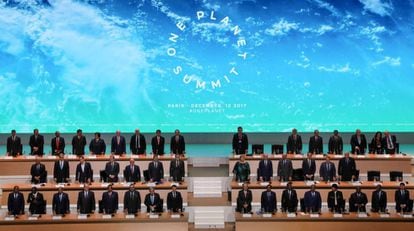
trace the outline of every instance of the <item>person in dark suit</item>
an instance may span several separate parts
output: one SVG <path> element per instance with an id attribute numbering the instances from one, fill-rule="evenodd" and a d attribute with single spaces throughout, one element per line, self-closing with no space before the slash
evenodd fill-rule
<path id="1" fill-rule="evenodd" d="M 244 132 L 243 134 L 243 129 L 242 127 L 238 127 L 237 130 L 237 134 L 236 132 L 233 136 L 232 145 L 234 155 L 235 154 L 244 154 L 248 153 L 248 147 L 249 143 L 248 142 L 248 138 L 246 134 Z"/>
<path id="2" fill-rule="evenodd" d="M 135 165 L 135 162 L 133 158 L 131 158 L 129 162 L 131 163 L 125 167 L 124 172 L 124 180 L 127 182 L 140 182 L 141 180 L 141 174 L 140 169 L 138 165 Z"/>
<path id="3" fill-rule="evenodd" d="M 292 186 L 292 182 L 288 182 L 287 185 L 286 189 L 282 192 L 282 197 L 281 201 L 282 205 L 282 212 L 286 212 L 290 213 L 295 212 L 297 211 L 298 201 L 296 190 L 294 190 Z"/>
<path id="4" fill-rule="evenodd" d="M 387 194 L 386 192 L 382 190 L 382 186 L 379 183 L 376 187 L 376 190 L 372 192 L 371 207 L 372 207 L 371 210 L 373 212 L 379 212 L 383 213 L 387 211 Z"/>
<path id="5" fill-rule="evenodd" d="M 369 152 L 375 154 L 383 154 L 384 152 L 383 141 L 382 137 L 382 133 L 379 131 L 377 131 L 371 141 L 369 148 Z"/>
<path id="6" fill-rule="evenodd" d="M 174 213 L 181 213 L 183 210 L 183 200 L 180 192 L 176 191 L 177 187 L 176 185 L 172 185 L 172 191 L 167 194 L 167 210 Z"/>
<path id="7" fill-rule="evenodd" d="M 95 212 L 96 206 L 95 196 L 94 192 L 93 192 L 89 190 L 89 186 L 88 184 L 84 184 L 84 187 L 82 191 L 78 193 L 77 206 L 77 210 L 79 214 L 90 214 Z"/>
<path id="8" fill-rule="evenodd" d="M 151 182 L 161 182 L 164 177 L 164 170 L 162 162 L 161 163 L 158 159 L 158 155 L 154 155 L 153 160 L 153 161 L 149 163 L 148 167 L 148 171 L 149 177 Z"/>
<path id="9" fill-rule="evenodd" d="M 35 162 L 36 163 L 31 166 L 31 183 L 35 184 L 46 183 L 47 181 L 47 175 L 46 168 L 44 164 L 41 164 L 40 159 L 39 157 L 36 157 Z"/>
<path id="10" fill-rule="evenodd" d="M 352 136 L 350 141 L 351 147 L 351 152 L 355 154 L 361 154 L 361 155 L 365 154 L 367 146 L 367 143 L 365 135 L 361 133 L 360 129 L 357 129 L 355 134 L 353 135 Z"/>
<path id="11" fill-rule="evenodd" d="M 114 214 L 117 212 L 118 208 L 118 193 L 112 189 L 112 185 L 110 185 L 107 187 L 107 191 L 102 194 L 102 200 L 103 210 L 104 214 Z"/>
<path id="12" fill-rule="evenodd" d="M 384 149 L 386 154 L 395 154 L 396 150 L 397 141 L 396 140 L 396 136 L 389 133 L 389 131 L 384 131 L 384 136 L 382 139 L 382 146 Z"/>
<path id="13" fill-rule="evenodd" d="M 15 130 L 12 130 L 11 132 L 11 136 L 7 138 L 7 148 L 6 155 L 9 156 L 14 156 L 14 157 L 22 154 L 22 146 L 20 137 L 17 136 Z"/>
<path id="14" fill-rule="evenodd" d="M 272 180 L 273 174 L 273 170 L 272 161 L 268 159 L 268 155 L 264 153 L 263 158 L 259 163 L 258 172 L 258 179 L 263 182 L 269 182 Z"/>
<path id="15" fill-rule="evenodd" d="M 42 156 L 44 153 L 44 138 L 43 136 L 39 134 L 39 130 L 38 129 L 34 129 L 34 134 L 30 136 L 29 144 L 31 148 L 31 155 L 37 155 Z"/>
<path id="16" fill-rule="evenodd" d="M 126 153 L 126 141 L 124 136 L 121 136 L 121 133 L 118 129 L 116 132 L 116 135 L 112 137 L 111 144 L 111 153 L 117 155 L 122 155 Z"/>
<path id="17" fill-rule="evenodd" d="M 164 153 L 165 138 L 161 136 L 161 130 L 157 129 L 159 130 L 156 130 L 156 135 L 152 138 L 151 142 L 152 148 L 152 153 L 155 155 L 163 155 Z"/>
<path id="18" fill-rule="evenodd" d="M 93 171 L 90 163 L 85 161 L 85 160 L 84 156 L 80 156 L 80 161 L 77 166 L 76 169 L 76 174 L 75 178 L 77 182 L 82 183 L 91 183 L 93 179 Z"/>
<path id="19" fill-rule="evenodd" d="M 332 189 L 328 194 L 327 202 L 328 204 L 329 211 L 335 213 L 342 213 L 345 209 L 345 203 L 342 192 L 338 190 L 338 186 L 337 184 L 333 184 L 331 188 Z"/>
<path id="20" fill-rule="evenodd" d="M 287 154 L 283 154 L 281 160 L 279 160 L 278 165 L 277 173 L 278 177 L 278 180 L 283 182 L 290 181 L 292 180 L 293 168 L 292 161 L 288 159 L 287 158 Z"/>
<path id="21" fill-rule="evenodd" d="M 162 212 L 163 206 L 161 203 L 161 199 L 159 194 L 155 192 L 154 188 L 150 188 L 149 191 L 149 193 L 145 196 L 144 203 L 146 205 L 148 214 L 150 211 L 151 213 L 158 212 Z"/>
<path id="22" fill-rule="evenodd" d="M 236 164 L 235 164 L 232 172 L 233 172 L 235 180 L 239 182 L 246 182 L 250 181 L 250 167 L 249 163 L 245 161 L 245 155 L 241 155 L 240 157 L 240 161 L 236 162 Z"/>
<path id="23" fill-rule="evenodd" d="M 342 154 L 343 152 L 343 141 L 341 136 L 339 136 L 339 134 L 338 130 L 334 130 L 333 135 L 330 137 L 328 145 L 328 150 L 330 154 Z"/>
<path id="24" fill-rule="evenodd" d="M 8 214 L 11 215 L 19 215 L 24 214 L 24 204 L 25 206 L 24 195 L 19 191 L 19 187 L 18 186 L 14 186 L 13 191 L 8 196 Z"/>
<path id="25" fill-rule="evenodd" d="M 102 138 L 101 140 L 101 135 L 98 131 L 97 133 L 96 131 L 94 139 L 92 139 L 89 146 L 90 154 L 99 155 L 104 155 L 106 151 L 106 145 L 104 140 Z"/>
<path id="26" fill-rule="evenodd" d="M 352 212 L 366 212 L 366 205 L 368 202 L 367 197 L 365 193 L 361 192 L 361 188 L 359 187 L 360 186 L 356 187 L 356 192 L 352 193 L 349 200 L 349 211 Z"/>
<path id="27" fill-rule="evenodd" d="M 272 187 L 269 183 L 266 188 L 266 191 L 262 192 L 261 197 L 261 211 L 264 213 L 275 213 L 277 210 L 277 202 L 276 193 L 272 191 Z"/>
<path id="28" fill-rule="evenodd" d="M 145 137 L 141 134 L 139 129 L 137 129 L 136 128 L 134 136 L 133 134 L 130 141 L 130 149 L 133 154 L 137 154 L 139 155 L 146 154 L 146 142 Z"/>
<path id="29" fill-rule="evenodd" d="M 316 163 L 314 159 L 312 157 L 313 154 L 311 153 L 307 153 L 307 158 L 302 160 L 302 168 L 304 176 L 304 180 L 314 180 L 314 176 L 316 171 Z"/>
<path id="30" fill-rule="evenodd" d="M 334 163 L 330 162 L 330 157 L 328 156 L 326 156 L 326 161 L 321 164 L 320 168 L 319 173 L 321 180 L 322 181 L 336 181 L 336 169 Z"/>
<path id="31" fill-rule="evenodd" d="M 77 133 L 72 139 L 72 153 L 76 155 L 84 155 L 85 153 L 85 147 L 87 143 L 86 140 L 85 136 L 82 134 L 82 130 L 78 128 Z"/>
<path id="32" fill-rule="evenodd" d="M 172 180 L 176 182 L 180 182 L 184 181 L 185 173 L 185 165 L 184 161 L 180 159 L 180 154 L 175 154 L 175 157 L 172 161 L 171 159 L 169 173 Z"/>
<path id="33" fill-rule="evenodd" d="M 320 154 L 323 153 L 323 141 L 322 137 L 319 136 L 319 132 L 318 130 L 314 130 L 314 136 L 310 137 L 309 144 L 309 152 L 316 154 Z"/>
<path id="34" fill-rule="evenodd" d="M 252 208 L 251 204 L 252 200 L 252 194 L 251 190 L 248 189 L 248 185 L 247 183 L 243 183 L 242 187 L 244 188 L 238 192 L 237 202 L 237 206 L 236 211 L 242 213 L 251 213 Z"/>
<path id="35" fill-rule="evenodd" d="M 51 141 L 51 145 L 52 155 L 59 155 L 61 153 L 65 153 L 64 148 L 65 150 L 65 142 L 64 138 L 60 136 L 60 132 L 58 131 L 55 132 L 55 136 Z"/>
<path id="36" fill-rule="evenodd" d="M 59 155 L 59 160 L 55 161 L 54 166 L 54 171 L 53 173 L 54 177 L 54 181 L 57 183 L 66 183 L 70 180 L 69 177 L 70 176 L 69 171 L 69 161 L 65 160 L 64 158 L 64 154 L 61 152 Z"/>
<path id="37" fill-rule="evenodd" d="M 405 183 L 400 183 L 400 185 L 399 189 L 395 192 L 395 196 L 396 210 L 398 213 L 404 212 L 403 213 L 412 211 L 412 203 L 410 206 L 410 195 L 409 191 L 405 188 Z"/>
<path id="38" fill-rule="evenodd" d="M 120 169 L 119 163 L 115 161 L 115 158 L 113 154 L 111 154 L 109 160 L 110 161 L 106 163 L 105 168 L 105 172 L 108 178 L 108 182 L 118 182 L 118 176 Z"/>
<path id="39" fill-rule="evenodd" d="M 185 154 L 185 141 L 183 136 L 181 135 L 179 130 L 177 128 L 174 133 L 174 136 L 171 137 L 170 148 L 170 152 L 174 154 Z"/>
<path id="40" fill-rule="evenodd" d="M 29 193 L 27 201 L 28 204 L 29 202 L 29 212 L 32 214 L 46 214 L 46 205 L 44 199 L 43 194 L 42 194 L 38 192 L 36 187 L 32 187 L 32 189 L 31 193 Z"/>
<path id="41" fill-rule="evenodd" d="M 297 129 L 293 128 L 295 129 L 292 129 L 292 134 L 288 137 L 287 148 L 287 152 L 290 154 L 300 154 L 302 151 L 302 141 L 301 136 L 297 134 Z"/>
<path id="42" fill-rule="evenodd" d="M 344 181 L 350 181 L 354 179 L 355 179 L 356 168 L 356 164 L 354 158 L 350 157 L 350 154 L 347 152 L 344 157 L 340 159 L 338 167 L 338 174 L 339 180 Z"/>
<path id="43" fill-rule="evenodd" d="M 63 187 L 59 187 L 58 190 L 58 192 L 53 195 L 52 208 L 53 214 L 56 215 L 62 215 L 69 214 L 70 212 L 70 203 L 68 194 L 63 192 Z"/>
<path id="44" fill-rule="evenodd" d="M 315 186 L 316 185 L 312 184 L 310 190 L 310 191 L 305 192 L 304 197 L 305 211 L 308 213 L 320 213 L 321 211 L 322 202 L 321 197 L 319 192 L 315 190 Z"/>
<path id="45" fill-rule="evenodd" d="M 141 209 L 141 197 L 139 191 L 136 191 L 134 184 L 132 184 L 129 186 L 129 190 L 124 194 L 124 213 L 129 214 L 134 214 L 138 213 Z"/>

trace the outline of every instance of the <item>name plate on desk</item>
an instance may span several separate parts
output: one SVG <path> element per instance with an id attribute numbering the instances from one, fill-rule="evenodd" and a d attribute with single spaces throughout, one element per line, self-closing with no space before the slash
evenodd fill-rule
<path id="1" fill-rule="evenodd" d="M 133 155 L 132 153 L 131 158 L 140 158 L 140 156 L 138 155 Z"/>
<path id="2" fill-rule="evenodd" d="M 60 188 L 60 187 L 64 188 L 66 186 L 63 184 L 56 184 L 55 186 L 56 188 Z"/>
<path id="3" fill-rule="evenodd" d="M 6 221 L 14 221 L 15 219 L 16 218 L 12 216 L 8 216 L 3 219 Z"/>
<path id="4" fill-rule="evenodd" d="M 38 220 L 38 216 L 30 216 L 29 215 L 28 220 Z"/>
<path id="5" fill-rule="evenodd" d="M 358 216 L 360 218 L 366 218 L 369 216 L 365 213 L 358 213 L 357 217 Z"/>
<path id="6" fill-rule="evenodd" d="M 35 156 L 29 155 L 31 156 L 27 156 L 24 158 L 29 159 L 35 159 L 37 157 Z"/>
<path id="7" fill-rule="evenodd" d="M 238 186 L 241 186 L 245 183 L 242 182 L 238 182 Z"/>
<path id="8" fill-rule="evenodd" d="M 287 183 L 289 182 L 282 182 L 281 181 L 280 186 L 287 186 Z"/>
<path id="9" fill-rule="evenodd" d="M 315 182 L 313 181 L 307 181 L 305 182 L 306 186 L 310 186 L 315 184 Z"/>
<path id="10" fill-rule="evenodd" d="M 135 215 L 131 214 L 128 214 L 124 216 L 126 217 L 124 218 L 129 219 L 135 219 Z"/>
<path id="11" fill-rule="evenodd" d="M 381 185 L 382 187 L 382 183 L 378 182 L 374 182 L 373 184 L 374 186 Z"/>
<path id="12" fill-rule="evenodd" d="M 282 155 L 281 154 L 277 154 L 273 156 L 276 158 L 282 158 Z"/>
<path id="13" fill-rule="evenodd" d="M 272 216 L 272 214 L 270 213 L 264 213 L 263 212 L 262 217 L 267 218 L 271 218 Z"/>
<path id="14" fill-rule="evenodd" d="M 112 215 L 108 214 L 104 214 L 106 215 L 102 215 L 102 219 L 112 219 Z"/>
<path id="15" fill-rule="evenodd" d="M 343 216 L 343 214 L 336 213 L 332 216 L 335 218 L 342 218 Z"/>
<path id="16" fill-rule="evenodd" d="M 89 154 L 88 159 L 96 159 L 98 157 L 95 155 L 90 155 Z"/>
<path id="17" fill-rule="evenodd" d="M 172 214 L 171 217 L 173 219 L 179 219 L 180 218 L 180 214 Z"/>
<path id="18" fill-rule="evenodd" d="M 58 157 L 54 156 L 46 156 L 47 159 L 56 159 Z"/>
<path id="19" fill-rule="evenodd" d="M 269 184 L 269 182 L 261 182 L 260 185 L 263 186 L 268 186 Z"/>
<path id="20" fill-rule="evenodd" d="M 179 182 L 171 182 L 171 186 L 175 186 L 174 185 L 178 187 L 179 186 Z"/>
<path id="21" fill-rule="evenodd" d="M 310 214 L 310 218 L 319 218 L 319 214 Z"/>
<path id="22" fill-rule="evenodd" d="M 383 218 L 388 218 L 391 216 L 388 214 L 380 214 L 380 217 Z"/>
<path id="23" fill-rule="evenodd" d="M 159 217 L 159 215 L 157 214 L 150 214 L 149 217 L 151 219 L 158 219 Z"/>
<path id="24" fill-rule="evenodd" d="M 148 184 L 147 182 L 147 187 L 155 187 L 156 185 L 157 184 L 153 182 L 149 182 Z"/>
<path id="25" fill-rule="evenodd" d="M 364 155 L 358 155 L 355 157 L 360 158 L 366 158 L 366 156 Z"/>
<path id="26" fill-rule="evenodd" d="M 332 186 L 334 184 L 339 185 L 339 183 L 337 182 L 330 182 L 330 186 Z"/>
<path id="27" fill-rule="evenodd" d="M 295 218 L 296 216 L 296 214 L 294 213 L 288 213 L 287 216 L 289 218 Z"/>
<path id="28" fill-rule="evenodd" d="M 52 220 L 62 220 L 62 216 L 56 215 L 54 216 L 52 216 Z"/>
<path id="29" fill-rule="evenodd" d="M 68 155 L 68 159 L 76 159 L 78 157 L 75 155 Z"/>
<path id="30" fill-rule="evenodd" d="M 392 157 L 388 154 L 383 155 L 384 158 L 388 158 Z"/>
<path id="31" fill-rule="evenodd" d="M 352 185 L 355 186 L 360 186 L 361 184 L 361 182 L 352 182 Z"/>
<path id="32" fill-rule="evenodd" d="M 303 158 L 304 156 L 300 154 L 297 154 L 293 156 L 296 158 Z"/>
<path id="33" fill-rule="evenodd" d="M 413 218 L 413 215 L 411 214 L 405 214 L 401 216 L 404 218 Z"/>
<path id="34" fill-rule="evenodd" d="M 79 214 L 77 217 L 77 219 L 87 219 L 87 214 Z"/>
<path id="35" fill-rule="evenodd" d="M 5 156 L 4 159 L 8 160 L 13 159 L 13 156 Z"/>
<path id="36" fill-rule="evenodd" d="M 111 184 L 107 183 L 103 183 L 102 182 L 101 187 L 105 187 L 105 188 L 109 186 Z"/>
<path id="37" fill-rule="evenodd" d="M 318 154 L 314 156 L 316 157 L 314 158 L 323 158 L 324 156 L 325 155 Z"/>
<path id="38" fill-rule="evenodd" d="M 249 213 L 246 213 L 242 214 L 242 217 L 245 218 L 251 218 L 252 216 L 253 215 Z"/>

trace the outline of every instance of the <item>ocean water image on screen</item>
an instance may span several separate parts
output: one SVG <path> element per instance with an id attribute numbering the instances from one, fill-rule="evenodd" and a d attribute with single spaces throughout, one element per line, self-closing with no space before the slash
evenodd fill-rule
<path id="1" fill-rule="evenodd" d="M 354 131 L 357 127 L 365 131 L 387 130 L 396 131 L 414 131 L 414 75 L 414 0 L 351 0 L 347 1 L 307 0 L 280 0 L 276 1 L 258 0 L 87 0 L 0 0 L 0 131 L 7 134 L 12 128 L 20 132 L 30 132 L 36 127 L 42 132 L 73 132 L 80 127 L 86 132 L 132 131 L 138 127 L 144 132 L 152 132 L 159 128 L 166 132 L 178 128 L 183 132 L 230 132 L 240 125 L 250 132 L 284 132 L 296 128 L 300 131 L 331 131 L 336 128 L 342 131 Z"/>

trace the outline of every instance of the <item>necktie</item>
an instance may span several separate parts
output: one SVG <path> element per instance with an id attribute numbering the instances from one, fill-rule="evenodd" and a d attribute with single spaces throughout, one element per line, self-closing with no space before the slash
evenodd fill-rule
<path id="1" fill-rule="evenodd" d="M 157 143 L 159 146 L 160 142 L 160 138 L 161 137 L 157 136 Z"/>
<path id="2" fill-rule="evenodd" d="M 62 200 L 62 194 L 59 195 L 60 203 Z"/>
<path id="3" fill-rule="evenodd" d="M 173 197 L 176 198 L 176 192 L 173 192 Z"/>
<path id="4" fill-rule="evenodd" d="M 63 161 L 60 161 L 60 168 L 63 169 Z"/>
<path id="5" fill-rule="evenodd" d="M 311 165 L 311 161 L 312 160 L 308 159 L 308 167 L 312 166 Z"/>
<path id="6" fill-rule="evenodd" d="M 329 173 L 330 167 L 330 166 L 327 162 L 326 167 L 328 173 Z"/>
<path id="7" fill-rule="evenodd" d="M 291 190 L 288 191 L 289 199 L 291 199 Z"/>
<path id="8" fill-rule="evenodd" d="M 14 199 L 17 199 L 17 195 L 19 194 L 15 193 L 14 195 Z"/>
<path id="9" fill-rule="evenodd" d="M 337 193 L 335 190 L 334 195 L 334 203 L 336 206 L 337 202 Z"/>
<path id="10" fill-rule="evenodd" d="M 134 194 L 134 192 L 130 192 L 130 199 L 133 200 Z"/>
<path id="11" fill-rule="evenodd" d="M 315 192 L 312 192 L 312 197 L 315 197 Z"/>
<path id="12" fill-rule="evenodd" d="M 388 136 L 388 149 L 393 149 L 393 144 L 391 138 L 391 136 Z"/>
<path id="13" fill-rule="evenodd" d="M 401 195 L 403 198 L 405 194 L 404 190 L 401 190 Z"/>
<path id="14" fill-rule="evenodd" d="M 155 196 L 151 195 L 151 204 L 154 204 L 154 197 Z"/>
<path id="15" fill-rule="evenodd" d="M 59 149 L 59 138 L 57 136 L 56 141 L 56 149 L 60 150 Z"/>
<path id="16" fill-rule="evenodd" d="M 180 166 L 179 165 L 179 161 L 177 159 L 176 163 L 176 167 Z"/>
<path id="17" fill-rule="evenodd" d="M 264 161 L 264 166 L 267 167 L 267 160 Z"/>
<path id="18" fill-rule="evenodd" d="M 157 168 L 157 162 L 154 162 L 154 167 Z"/>
<path id="19" fill-rule="evenodd" d="M 347 166 L 349 163 L 349 159 L 347 157 L 346 162 Z"/>
<path id="20" fill-rule="evenodd" d="M 380 200 L 381 196 L 381 191 L 379 191 L 378 193 L 378 197 Z"/>
<path id="21" fill-rule="evenodd" d="M 85 200 L 88 196 L 88 192 L 86 190 L 84 196 L 85 196 Z"/>
<path id="22" fill-rule="evenodd" d="M 114 169 L 114 162 L 112 162 L 111 164 L 112 172 Z"/>
<path id="23" fill-rule="evenodd" d="M 12 137 L 13 143 L 15 140 L 15 136 Z"/>
<path id="24" fill-rule="evenodd" d="M 37 169 L 39 172 L 40 168 L 40 164 L 37 164 Z"/>
<path id="25" fill-rule="evenodd" d="M 247 191 L 244 191 L 245 198 L 247 198 Z"/>
<path id="26" fill-rule="evenodd" d="M 131 172 L 132 173 L 134 173 L 134 166 L 132 165 L 130 166 Z"/>
<path id="27" fill-rule="evenodd" d="M 138 139 L 139 139 L 137 135 L 136 138 L 136 147 L 139 148 L 139 144 Z"/>

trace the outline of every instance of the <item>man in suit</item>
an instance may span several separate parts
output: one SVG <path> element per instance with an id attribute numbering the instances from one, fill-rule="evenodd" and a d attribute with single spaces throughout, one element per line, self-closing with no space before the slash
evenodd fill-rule
<path id="1" fill-rule="evenodd" d="M 342 213 L 345 209 L 345 203 L 342 192 L 338 190 L 338 186 L 337 184 L 333 184 L 331 187 L 332 190 L 328 193 L 327 204 L 328 202 L 328 207 L 330 212 L 338 213 Z"/>
<path id="2" fill-rule="evenodd" d="M 304 176 L 304 180 L 309 180 L 313 181 L 314 180 L 314 176 L 316 171 L 316 163 L 314 159 L 312 157 L 312 153 L 307 153 L 307 158 L 302 160 L 302 168 Z"/>
<path id="3" fill-rule="evenodd" d="M 354 159 L 351 156 L 350 158 L 350 154 L 347 152 L 344 157 L 340 159 L 338 167 L 338 174 L 339 180 L 344 181 L 350 181 L 354 179 L 355 179 L 356 168 L 356 164 Z"/>
<path id="4" fill-rule="evenodd" d="M 54 166 L 54 171 L 53 173 L 54 177 L 54 181 L 57 183 L 67 183 L 69 180 L 69 175 L 70 177 L 69 170 L 69 163 L 68 161 L 64 159 L 64 154 L 61 152 L 59 155 L 59 160 L 55 161 Z"/>
<path id="5" fill-rule="evenodd" d="M 130 149 L 133 154 L 137 154 L 139 155 L 146 154 L 146 142 L 145 137 L 141 134 L 139 129 L 135 129 L 135 133 L 136 134 L 132 135 L 130 142 Z"/>
<path id="6" fill-rule="evenodd" d="M 286 212 L 290 213 L 298 211 L 297 210 L 298 200 L 296 190 L 294 190 L 292 186 L 292 182 L 288 182 L 287 184 L 287 188 L 282 192 L 282 212 Z"/>
<path id="7" fill-rule="evenodd" d="M 293 128 L 295 129 L 292 129 L 292 134 L 288 137 L 287 148 L 287 152 L 290 154 L 300 154 L 302 151 L 302 141 L 301 136 L 297 134 L 297 129 Z"/>
<path id="8" fill-rule="evenodd" d="M 135 165 L 135 162 L 133 158 L 131 158 L 129 162 L 130 164 L 125 167 L 124 172 L 124 178 L 126 182 L 140 182 L 141 180 L 141 174 L 140 169 L 138 165 Z"/>
<path id="9" fill-rule="evenodd" d="M 134 184 L 132 184 L 129 186 L 129 190 L 124 194 L 124 213 L 129 214 L 134 214 L 138 213 L 141 209 L 141 197 L 139 191 L 136 191 Z"/>
<path id="10" fill-rule="evenodd" d="M 63 187 L 59 187 L 58 190 L 58 192 L 53 195 L 52 208 L 54 216 L 55 215 L 62 215 L 69 214 L 70 212 L 70 203 L 68 194 L 63 192 Z"/>
<path id="11" fill-rule="evenodd" d="M 183 136 L 181 135 L 179 130 L 177 128 L 174 133 L 174 136 L 171 137 L 170 148 L 170 152 L 173 154 L 185 154 L 185 141 Z"/>
<path id="12" fill-rule="evenodd" d="M 162 212 L 162 208 L 163 206 L 161 203 L 161 199 L 158 193 L 155 193 L 154 187 L 153 189 L 152 186 L 149 190 L 149 193 L 145 196 L 144 203 L 146 205 L 147 209 L 147 213 L 152 212 L 150 213 L 158 212 Z"/>
<path id="13" fill-rule="evenodd" d="M 290 181 L 292 180 L 292 176 L 293 170 L 292 161 L 286 158 L 287 156 L 287 154 L 283 154 L 281 160 L 279 160 L 278 165 L 277 173 L 279 182 L 280 181 L 284 181 L 282 182 Z"/>
<path id="14" fill-rule="evenodd" d="M 333 135 L 330 137 L 328 147 L 330 155 L 331 154 L 342 154 L 343 150 L 343 141 L 341 136 L 339 136 L 339 134 L 338 130 L 334 130 Z"/>
<path id="15" fill-rule="evenodd" d="M 158 155 L 154 155 L 153 160 L 153 161 L 149 163 L 148 170 L 149 177 L 151 182 L 161 182 L 164 177 L 164 170 L 162 162 L 161 163 L 158 159 Z"/>
<path id="16" fill-rule="evenodd" d="M 11 136 L 7 138 L 7 151 L 6 155 L 9 156 L 14 156 L 14 157 L 22 154 L 22 146 L 20 137 L 17 136 L 15 130 L 12 130 L 11 132 Z"/>
<path id="17" fill-rule="evenodd" d="M 86 140 L 85 136 L 82 134 L 82 130 L 78 128 L 77 133 L 72 139 L 72 153 L 76 155 L 84 155 L 85 153 L 85 147 L 87 143 Z"/>
<path id="18" fill-rule="evenodd" d="M 396 211 L 399 213 L 411 212 L 412 210 L 412 202 L 410 205 L 410 195 L 409 191 L 405 188 L 405 183 L 400 183 L 400 185 L 399 189 L 395 192 L 395 195 Z"/>
<path id="19" fill-rule="evenodd" d="M 310 153 L 319 154 L 323 153 L 323 142 L 322 137 L 319 136 L 319 132 L 318 130 L 314 130 L 314 136 L 310 137 L 309 146 L 309 151 Z"/>
<path id="20" fill-rule="evenodd" d="M 60 132 L 58 131 L 55 132 L 55 136 L 51 141 L 51 145 L 52 155 L 59 155 L 60 153 L 64 153 L 65 145 L 65 141 L 63 137 L 60 137 Z"/>
<path id="21" fill-rule="evenodd" d="M 99 155 L 104 155 L 106 151 L 106 145 L 104 140 L 102 139 L 101 138 L 101 134 L 98 132 L 96 132 L 94 136 L 95 136 L 94 139 L 92 139 L 89 146 L 90 154 Z"/>
<path id="22" fill-rule="evenodd" d="M 25 206 L 24 195 L 19 191 L 19 187 L 18 186 L 14 186 L 13 191 L 8 196 L 8 214 L 11 215 L 19 215 L 24 214 L 24 204 Z"/>
<path id="23" fill-rule="evenodd" d="M 108 182 L 118 182 L 118 176 L 120 169 L 119 163 L 115 161 L 115 159 L 114 154 L 111 154 L 109 160 L 110 161 L 106 163 L 105 168 L 105 172 L 108 178 Z"/>
<path id="24" fill-rule="evenodd" d="M 118 129 L 116 132 L 116 135 L 112 137 L 111 144 L 111 153 L 117 155 L 122 155 L 126 153 L 126 141 L 124 136 L 121 136 L 121 133 Z"/>
<path id="25" fill-rule="evenodd" d="M 361 155 L 365 154 L 367 146 L 367 143 L 365 135 L 361 133 L 360 129 L 357 129 L 355 134 L 353 135 L 352 136 L 350 141 L 351 147 L 351 152 L 355 154 L 361 154 Z"/>
<path id="26" fill-rule="evenodd" d="M 29 193 L 27 201 L 28 204 L 29 202 L 29 212 L 32 214 L 46 214 L 46 205 L 44 199 L 43 194 L 42 194 L 38 192 L 36 187 L 32 187 L 32 189 L 31 193 Z"/>
<path id="27" fill-rule="evenodd" d="M 276 193 L 272 191 L 272 187 L 269 183 L 266 188 L 266 191 L 262 192 L 261 197 L 261 211 L 264 213 L 275 213 L 277 210 L 277 202 Z"/>
<path id="28" fill-rule="evenodd" d="M 361 192 L 361 188 L 359 187 L 360 186 L 356 187 L 356 192 L 352 193 L 349 200 L 349 211 L 352 212 L 366 212 L 366 205 L 368 202 L 367 197 L 365 193 Z"/>
<path id="29" fill-rule="evenodd" d="M 44 153 L 44 138 L 43 136 L 39 134 L 39 130 L 38 129 L 34 129 L 34 134 L 30 136 L 29 144 L 31 148 L 31 155 L 37 155 L 42 156 Z"/>
<path id="30" fill-rule="evenodd" d="M 90 214 L 95 212 L 96 206 L 95 197 L 94 192 L 93 192 L 89 190 L 89 186 L 88 184 L 84 184 L 84 187 L 82 191 L 78 193 L 77 208 L 78 213 L 81 214 Z"/>
<path id="31" fill-rule="evenodd" d="M 382 186 L 379 183 L 376 187 L 376 190 L 372 192 L 371 207 L 372 207 L 371 210 L 373 212 L 379 212 L 383 213 L 387 211 L 387 194 L 386 192 L 382 190 Z"/>
<path id="32" fill-rule="evenodd" d="M 179 154 L 175 154 L 175 158 L 170 162 L 170 167 L 169 171 L 171 179 L 176 182 L 179 182 L 184 181 L 185 173 L 185 165 L 184 161 L 180 159 L 180 155 Z"/>
<path id="33" fill-rule="evenodd" d="M 31 183 L 35 184 L 46 183 L 47 181 L 47 174 L 46 169 L 44 164 L 41 164 L 40 159 L 39 157 L 36 157 L 35 162 L 36 163 L 31 166 L 31 174 L 32 178 L 31 179 Z"/>
<path id="34" fill-rule="evenodd" d="M 310 191 L 305 192 L 304 197 L 305 211 L 309 213 L 320 213 L 321 211 L 322 202 L 321 198 L 320 193 L 315 190 L 315 186 L 316 185 L 312 184 L 310 190 Z"/>
<path id="35" fill-rule="evenodd" d="M 152 153 L 155 155 L 163 155 L 164 153 L 165 138 L 161 136 L 161 130 L 157 129 L 159 130 L 156 130 L 156 135 L 152 138 L 151 142 L 152 148 Z"/>
<path id="36" fill-rule="evenodd" d="M 172 191 L 167 194 L 167 210 L 174 213 L 181 213 L 183 210 L 183 200 L 180 192 L 177 191 L 177 187 L 176 185 L 172 185 Z"/>
<path id="37" fill-rule="evenodd" d="M 118 208 L 118 193 L 112 189 L 112 185 L 110 185 L 107 187 L 107 191 L 102 194 L 102 200 L 103 210 L 104 214 L 114 214 L 117 212 Z"/>
<path id="38" fill-rule="evenodd" d="M 80 161 L 77 166 L 76 169 L 76 181 L 80 183 L 91 183 L 93 179 L 93 171 L 90 163 L 85 161 L 85 160 L 84 156 L 80 156 Z"/>
<path id="39" fill-rule="evenodd" d="M 322 181 L 336 181 L 336 169 L 334 163 L 330 162 L 330 157 L 328 156 L 326 156 L 326 161 L 321 164 L 320 168 L 319 173 L 321 180 Z"/>
<path id="40" fill-rule="evenodd" d="M 244 132 L 243 134 L 243 129 L 242 127 L 238 127 L 237 130 L 237 134 L 236 132 L 233 136 L 232 145 L 234 155 L 235 154 L 246 154 L 248 151 L 248 138 L 246 134 Z"/>
<path id="41" fill-rule="evenodd" d="M 382 139 L 382 147 L 384 147 L 386 155 L 387 154 L 395 154 L 396 150 L 396 146 L 397 144 L 396 140 L 396 136 L 389 133 L 389 131 L 384 131 L 384 137 Z"/>
<path id="42" fill-rule="evenodd" d="M 238 192 L 237 203 L 237 211 L 241 213 L 251 213 L 252 208 L 251 204 L 252 200 L 252 194 L 251 190 L 248 189 L 248 185 L 247 183 L 243 183 L 242 187 L 244 188 Z"/>
<path id="43" fill-rule="evenodd" d="M 264 153 L 263 158 L 259 163 L 258 172 L 258 177 L 260 181 L 265 182 L 269 182 L 272 180 L 273 174 L 273 168 L 271 160 L 268 159 L 268 155 Z"/>

